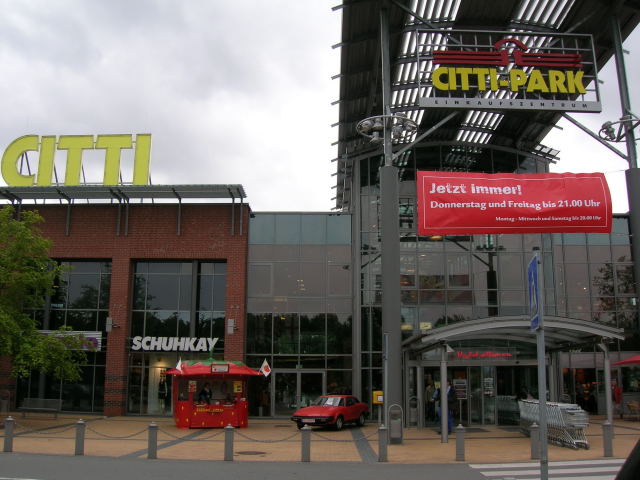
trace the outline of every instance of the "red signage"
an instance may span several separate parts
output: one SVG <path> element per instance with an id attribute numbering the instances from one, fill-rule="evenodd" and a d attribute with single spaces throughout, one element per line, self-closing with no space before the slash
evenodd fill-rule
<path id="1" fill-rule="evenodd" d="M 504 353 L 489 351 L 482 352 L 478 351 L 473 351 L 467 352 L 457 351 L 455 356 L 459 359 L 464 359 L 487 358 L 509 358 L 513 357 L 513 353 Z"/>
<path id="2" fill-rule="evenodd" d="M 582 57 L 580 53 L 545 53 L 541 52 L 527 53 L 528 47 L 522 42 L 515 38 L 505 38 L 494 43 L 495 52 L 456 50 L 437 50 L 433 52 L 433 64 L 468 64 L 481 65 L 508 66 L 511 61 L 517 66 L 581 68 Z M 513 59 L 509 59 L 509 51 L 505 49 L 499 50 L 504 44 L 513 44 Z"/>
<path id="3" fill-rule="evenodd" d="M 418 219 L 418 235 L 441 235 L 507 233 L 549 233 L 572 232 L 610 233 L 612 218 L 610 193 L 604 175 L 600 173 L 496 174 L 419 171 L 417 179 Z"/>

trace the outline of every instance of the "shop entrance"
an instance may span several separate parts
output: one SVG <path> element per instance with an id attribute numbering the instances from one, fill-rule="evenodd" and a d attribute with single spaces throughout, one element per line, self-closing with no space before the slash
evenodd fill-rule
<path id="1" fill-rule="evenodd" d="M 315 399 L 326 391 L 326 376 L 324 371 L 317 371 L 273 370 L 274 379 L 272 384 L 275 387 L 272 393 L 274 409 L 273 415 L 277 417 L 289 416 L 299 408 L 310 405 Z"/>
<path id="2" fill-rule="evenodd" d="M 456 400 L 453 405 L 449 405 L 454 421 L 455 426 L 460 423 L 467 426 L 480 425 L 515 424 L 519 423 L 519 412 L 516 397 L 522 395 L 537 394 L 537 387 L 536 366 L 506 366 L 482 365 L 480 366 L 451 366 L 448 370 L 449 378 L 456 393 Z M 438 425 L 438 403 L 433 401 L 433 394 L 440 385 L 440 369 L 433 367 L 424 367 L 424 379 L 425 391 L 424 396 L 426 425 Z"/>

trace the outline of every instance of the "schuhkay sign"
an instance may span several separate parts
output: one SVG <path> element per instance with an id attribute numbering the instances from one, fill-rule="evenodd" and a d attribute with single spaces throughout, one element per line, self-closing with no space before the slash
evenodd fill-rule
<path id="1" fill-rule="evenodd" d="M 534 233 L 577 232 L 610 233 L 612 215 L 610 194 L 604 175 L 600 173 L 495 174 L 419 171 L 417 181 L 418 215 L 418 235 L 510 233 Z"/>

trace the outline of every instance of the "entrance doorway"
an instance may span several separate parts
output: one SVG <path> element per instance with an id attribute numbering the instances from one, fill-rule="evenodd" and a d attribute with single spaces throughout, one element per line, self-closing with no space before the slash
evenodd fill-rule
<path id="1" fill-rule="evenodd" d="M 274 387 L 272 394 L 274 398 L 274 410 L 273 415 L 277 417 L 290 416 L 299 408 L 310 405 L 317 397 L 324 394 L 326 390 L 326 376 L 324 371 L 293 371 L 281 370 L 279 371 L 273 371 L 274 379 L 272 384 Z"/>
<path id="2" fill-rule="evenodd" d="M 455 425 L 460 424 L 471 426 L 505 424 L 519 424 L 519 411 L 516 398 L 523 389 L 528 393 L 537 394 L 537 387 L 536 366 L 508 366 L 480 365 L 478 366 L 451 366 L 448 370 L 448 374 L 456 393 L 456 401 L 450 407 Z M 424 367 L 424 383 L 425 419 L 427 425 L 438 425 L 438 409 L 435 402 L 429 402 L 435 388 L 440 387 L 440 369 L 435 367 Z"/>

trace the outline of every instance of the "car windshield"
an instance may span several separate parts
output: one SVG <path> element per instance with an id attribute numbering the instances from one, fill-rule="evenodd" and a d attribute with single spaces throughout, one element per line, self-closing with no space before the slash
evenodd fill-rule
<path id="1" fill-rule="evenodd" d="M 314 405 L 321 406 L 339 406 L 343 405 L 343 399 L 339 397 L 319 397 L 314 404 Z"/>

